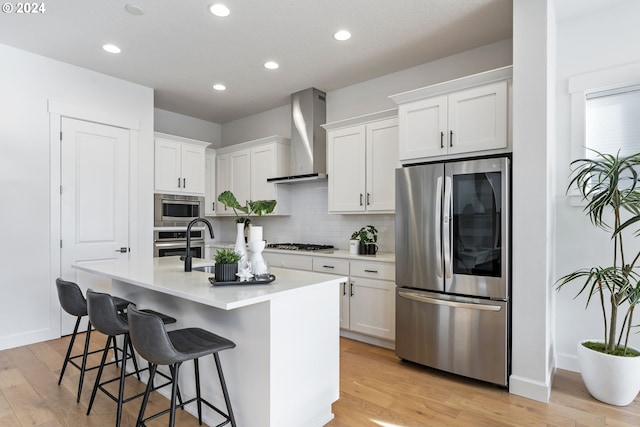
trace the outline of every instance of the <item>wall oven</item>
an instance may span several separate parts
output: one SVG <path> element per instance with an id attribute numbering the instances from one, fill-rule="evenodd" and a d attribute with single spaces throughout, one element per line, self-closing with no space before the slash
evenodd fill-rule
<path id="1" fill-rule="evenodd" d="M 184 256 L 186 252 L 187 241 L 186 236 L 186 229 L 182 230 L 154 230 L 154 257 L 179 256 Z M 193 229 L 190 231 L 191 237 L 191 256 L 198 258 L 202 258 L 204 254 L 205 242 L 203 229 Z"/>
<path id="2" fill-rule="evenodd" d="M 190 221 L 204 215 L 204 198 L 196 196 L 177 195 L 167 194 L 160 194 L 156 193 L 154 199 L 154 227 L 181 226 L 187 226 Z"/>

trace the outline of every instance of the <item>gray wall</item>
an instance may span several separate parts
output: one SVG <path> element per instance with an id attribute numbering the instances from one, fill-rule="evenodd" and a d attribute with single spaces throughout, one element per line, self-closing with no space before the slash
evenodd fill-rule
<path id="1" fill-rule="evenodd" d="M 221 141 L 221 125 L 219 124 L 191 117 L 168 111 L 154 108 L 154 131 L 212 143 L 214 148 L 220 147 Z"/>

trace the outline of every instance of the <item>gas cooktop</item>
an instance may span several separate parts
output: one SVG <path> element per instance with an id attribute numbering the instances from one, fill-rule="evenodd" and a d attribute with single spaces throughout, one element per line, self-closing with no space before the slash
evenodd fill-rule
<path id="1" fill-rule="evenodd" d="M 334 246 L 330 245 L 309 244 L 301 243 L 271 243 L 266 246 L 267 248 L 285 250 L 291 250 L 314 251 L 318 251 L 329 250 L 334 249 Z"/>

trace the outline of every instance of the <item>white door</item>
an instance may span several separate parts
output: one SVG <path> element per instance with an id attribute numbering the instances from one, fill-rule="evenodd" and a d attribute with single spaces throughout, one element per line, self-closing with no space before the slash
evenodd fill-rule
<path id="1" fill-rule="evenodd" d="M 181 144 L 176 142 L 163 139 L 156 139 L 155 144 L 154 162 L 155 166 L 155 175 L 154 179 L 155 183 L 154 187 L 156 192 L 173 193 L 177 193 L 182 191 L 181 161 Z"/>
<path id="2" fill-rule="evenodd" d="M 447 96 L 444 95 L 412 102 L 399 107 L 399 160 L 407 160 L 447 154 L 448 143 L 447 124 Z"/>
<path id="3" fill-rule="evenodd" d="M 129 131 L 125 129 L 73 119 L 63 118 L 61 125 L 62 132 L 61 149 L 61 270 L 62 278 L 78 283 L 84 292 L 88 288 L 110 292 L 110 280 L 81 272 L 71 268 L 71 264 L 92 261 L 112 262 L 114 260 L 128 258 L 129 236 Z M 75 319 L 63 312 L 61 328 L 63 334 L 70 333 Z"/>
<path id="4" fill-rule="evenodd" d="M 267 182 L 267 178 L 273 177 L 277 175 L 277 156 L 276 158 L 277 151 L 276 144 L 273 143 L 251 149 L 251 165 L 253 166 L 251 172 L 251 200 L 270 200 L 276 198 L 275 191 L 275 184 Z"/>

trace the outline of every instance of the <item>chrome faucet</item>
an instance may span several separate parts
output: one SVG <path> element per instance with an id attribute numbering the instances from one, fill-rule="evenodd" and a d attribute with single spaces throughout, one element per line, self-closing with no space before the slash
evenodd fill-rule
<path id="1" fill-rule="evenodd" d="M 192 271 L 192 266 L 191 245 L 191 236 L 190 231 L 193 225 L 199 222 L 203 223 L 208 227 L 211 238 L 214 238 L 214 234 L 212 225 L 209 221 L 203 218 L 196 218 L 189 223 L 187 227 L 186 235 L 187 241 L 186 252 L 184 260 L 185 262 L 184 271 L 188 272 Z"/>

